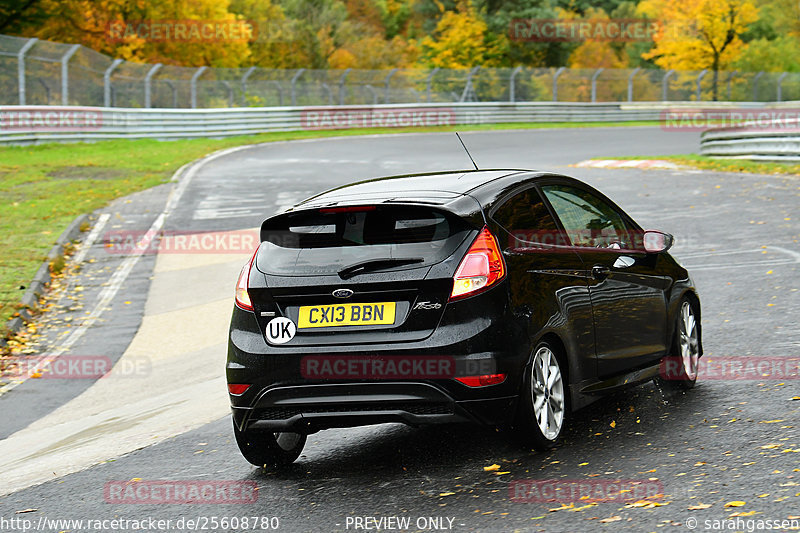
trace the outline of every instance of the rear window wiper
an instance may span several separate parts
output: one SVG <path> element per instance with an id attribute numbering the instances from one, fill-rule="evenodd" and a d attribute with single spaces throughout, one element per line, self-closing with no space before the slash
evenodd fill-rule
<path id="1" fill-rule="evenodd" d="M 369 271 L 381 270 L 390 267 L 424 262 L 424 258 L 378 258 L 357 263 L 348 266 L 337 272 L 341 279 L 348 279 L 362 273 Z"/>

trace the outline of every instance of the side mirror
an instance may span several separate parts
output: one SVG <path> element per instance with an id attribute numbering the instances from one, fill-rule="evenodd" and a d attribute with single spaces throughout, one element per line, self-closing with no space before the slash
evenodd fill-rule
<path id="1" fill-rule="evenodd" d="M 670 249 L 674 242 L 674 237 L 670 234 L 655 230 L 646 230 L 643 235 L 643 245 L 646 252 L 651 253 L 661 253 Z"/>

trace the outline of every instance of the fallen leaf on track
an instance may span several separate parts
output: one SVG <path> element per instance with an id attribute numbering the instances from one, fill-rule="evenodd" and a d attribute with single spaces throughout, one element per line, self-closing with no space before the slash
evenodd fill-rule
<path id="1" fill-rule="evenodd" d="M 599 520 L 599 522 L 604 523 L 609 523 L 618 521 L 622 520 L 622 516 L 617 515 L 607 518 Z"/>
<path id="2" fill-rule="evenodd" d="M 724 505 L 725 508 L 734 507 L 740 507 L 746 505 L 746 502 L 742 501 L 730 501 Z"/>
<path id="3" fill-rule="evenodd" d="M 710 504 L 704 504 L 700 503 L 700 504 L 690 506 L 686 509 L 691 510 L 701 510 L 706 509 L 712 507 L 712 505 Z"/>
<path id="4" fill-rule="evenodd" d="M 483 468 L 485 472 L 486 471 L 496 471 L 500 469 L 500 465 L 498 464 L 493 464 L 489 466 Z"/>
<path id="5" fill-rule="evenodd" d="M 573 509 L 575 504 L 571 503 L 569 504 L 562 504 L 562 506 L 561 507 L 548 509 L 549 512 L 554 512 L 563 510 L 572 509 Z"/>
<path id="6" fill-rule="evenodd" d="M 625 508 L 641 508 L 648 509 L 666 505 L 670 502 L 660 503 L 656 502 L 647 500 L 640 500 L 626 505 Z"/>

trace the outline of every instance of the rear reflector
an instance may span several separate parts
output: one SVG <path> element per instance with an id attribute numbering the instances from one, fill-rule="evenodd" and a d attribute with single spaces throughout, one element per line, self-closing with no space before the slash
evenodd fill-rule
<path id="1" fill-rule="evenodd" d="M 473 295 L 487 289 L 505 277 L 505 265 L 496 240 L 487 227 L 484 227 L 470 247 L 460 264 L 454 276 L 454 283 L 450 298 L 451 301 Z"/>
<path id="2" fill-rule="evenodd" d="M 248 384 L 228 384 L 228 389 L 230 394 L 235 395 L 241 395 L 252 385 Z"/>
<path id="3" fill-rule="evenodd" d="M 507 374 L 488 374 L 490 375 L 470 376 L 454 378 L 458 381 L 470 387 L 480 387 L 498 384 L 504 382 L 506 378 Z"/>
<path id="4" fill-rule="evenodd" d="M 236 286 L 235 297 L 235 302 L 237 306 L 245 310 L 252 311 L 253 307 L 248 291 L 249 283 L 249 277 L 250 271 L 258 250 L 256 250 L 251 258 L 246 265 L 244 265 L 239 275 Z"/>

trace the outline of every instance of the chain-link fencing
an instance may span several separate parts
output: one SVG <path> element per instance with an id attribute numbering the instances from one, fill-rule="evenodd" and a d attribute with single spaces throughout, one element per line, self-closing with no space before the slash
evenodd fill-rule
<path id="1" fill-rule="evenodd" d="M 456 102 L 526 102 L 549 101 L 574 102 L 710 101 L 763 102 L 800 100 L 800 73 L 719 71 L 668 71 L 652 69 L 485 68 L 478 66 L 471 69 L 433 69 L 339 70 L 183 67 L 161 64 L 135 63 L 109 57 L 82 46 L 0 35 L 0 105 L 61 105 L 133 108 L 201 108 L 419 103 Z"/>

